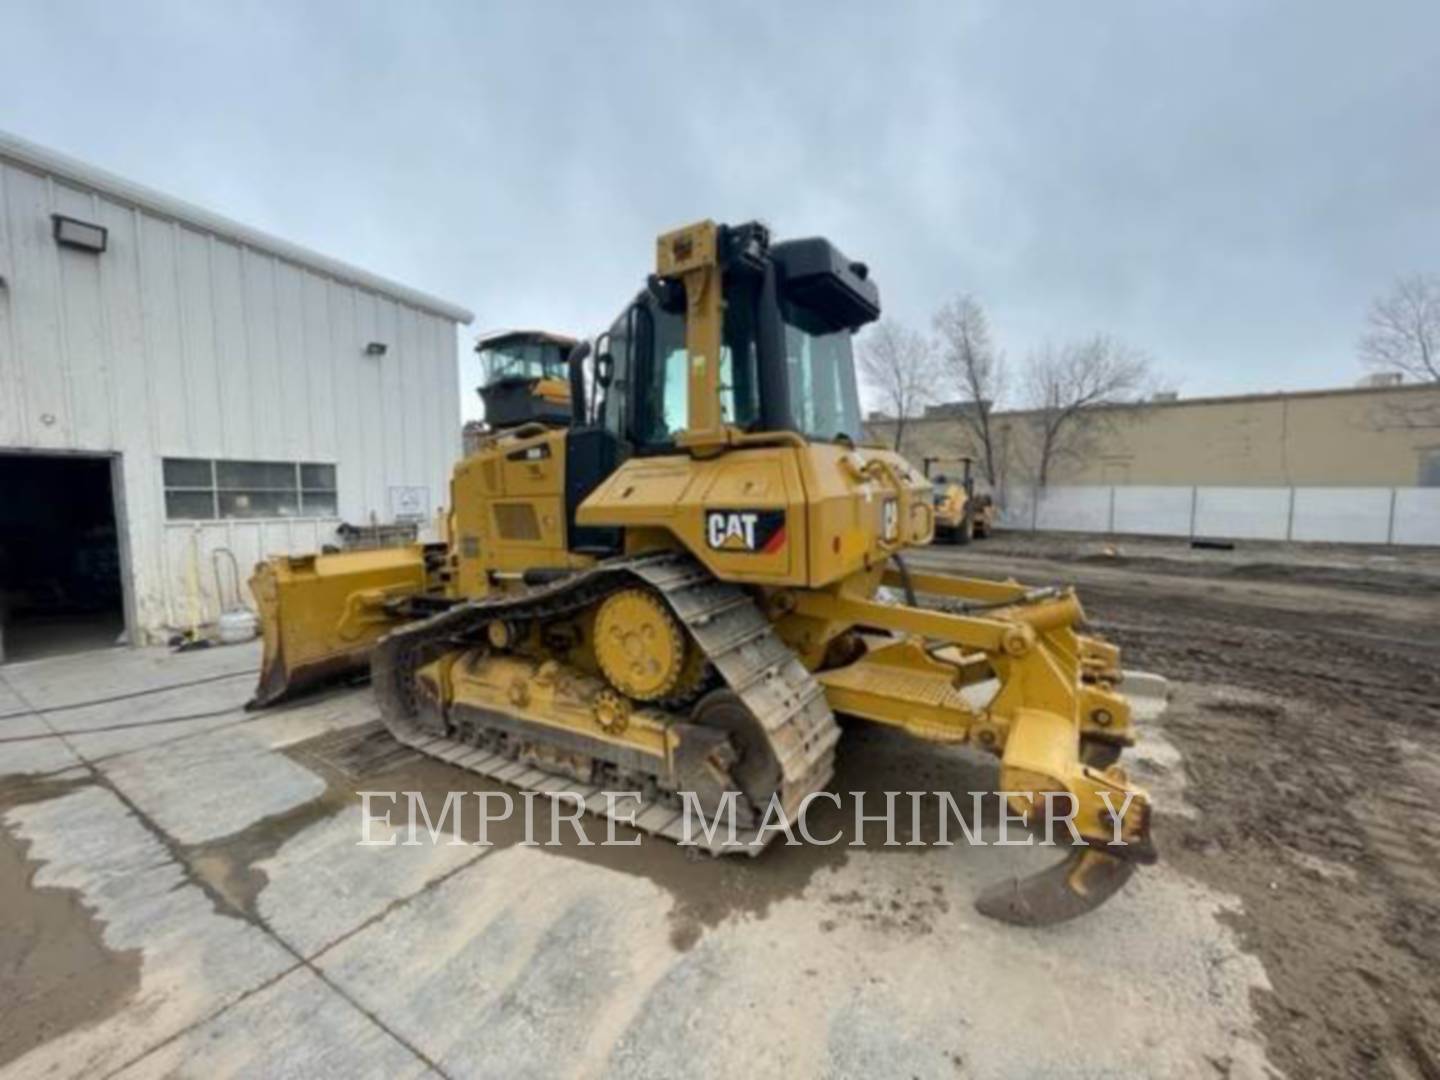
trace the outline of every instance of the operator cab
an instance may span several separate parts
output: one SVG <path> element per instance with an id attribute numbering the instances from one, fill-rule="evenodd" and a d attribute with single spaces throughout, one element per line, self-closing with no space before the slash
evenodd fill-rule
<path id="1" fill-rule="evenodd" d="M 771 244 L 767 228 L 757 223 L 714 227 L 714 274 L 708 287 L 723 287 L 723 303 L 717 306 L 719 424 L 746 434 L 792 433 L 810 441 L 858 444 L 864 439 L 852 344 L 853 333 L 880 315 L 879 293 L 864 264 L 849 260 L 825 238 L 810 238 Z M 717 305 L 701 303 L 698 315 L 692 308 L 687 338 L 687 288 L 678 275 L 651 275 L 646 287 L 596 344 L 592 370 L 584 372 L 585 348 L 573 352 L 571 378 L 574 414 L 567 440 L 566 520 L 577 550 L 599 553 L 619 543 L 619 529 L 577 527 L 574 515 L 580 503 L 628 457 L 682 453 L 704 420 L 693 415 L 696 323 Z M 692 242 L 684 230 L 670 235 L 676 244 Z M 675 257 L 681 264 L 692 254 L 686 249 Z M 667 265 L 663 236 L 660 266 Z"/>
<path id="2" fill-rule="evenodd" d="M 539 330 L 506 330 L 481 337 L 476 346 L 482 369 L 482 384 L 478 390 L 485 407 L 485 421 L 491 429 L 510 428 L 536 422 L 551 426 L 566 426 L 572 419 L 567 361 L 576 339 Z"/>
<path id="3" fill-rule="evenodd" d="M 853 332 L 879 316 L 879 294 L 864 264 L 849 260 L 825 238 L 812 238 L 771 244 L 765 227 L 754 224 L 718 229 L 724 299 L 719 370 L 721 422 L 746 433 L 789 431 L 811 440 L 861 442 L 863 437 L 852 345 Z M 602 427 L 637 455 L 675 453 L 679 435 L 691 429 L 685 292 L 676 278 L 654 277 L 603 337 L 598 347 L 591 407 L 578 422 Z"/>

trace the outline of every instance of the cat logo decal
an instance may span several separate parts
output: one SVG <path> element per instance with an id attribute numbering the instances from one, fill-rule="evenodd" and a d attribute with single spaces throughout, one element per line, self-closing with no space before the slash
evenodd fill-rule
<path id="1" fill-rule="evenodd" d="M 784 510 L 727 510 L 706 510 L 705 519 L 706 541 L 712 550 L 772 554 L 782 549 L 786 538 Z"/>

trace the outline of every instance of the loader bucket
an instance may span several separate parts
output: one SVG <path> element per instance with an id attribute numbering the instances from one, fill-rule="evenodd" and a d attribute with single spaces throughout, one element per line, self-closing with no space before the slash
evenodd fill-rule
<path id="1" fill-rule="evenodd" d="M 246 708 L 266 707 L 324 682 L 367 668 L 374 641 L 406 618 L 395 611 L 395 602 L 422 593 L 427 583 L 422 545 L 308 556 L 276 556 L 258 565 L 249 583 L 259 609 L 263 641 L 262 667 L 254 696 Z"/>

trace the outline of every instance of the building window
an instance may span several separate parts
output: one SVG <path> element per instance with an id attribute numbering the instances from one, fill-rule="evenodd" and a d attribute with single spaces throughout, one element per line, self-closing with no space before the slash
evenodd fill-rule
<path id="1" fill-rule="evenodd" d="M 338 516 L 336 467 L 331 464 L 166 458 L 163 462 L 166 514 L 168 520 L 198 520 L 272 518 L 328 518 Z"/>

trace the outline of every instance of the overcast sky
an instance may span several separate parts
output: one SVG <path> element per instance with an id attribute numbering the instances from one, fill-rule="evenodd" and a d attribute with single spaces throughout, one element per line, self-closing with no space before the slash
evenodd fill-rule
<path id="1" fill-rule="evenodd" d="M 474 309 L 478 323 L 464 334 L 467 411 L 475 378 L 468 342 L 474 331 L 523 324 L 591 334 L 609 323 L 652 267 L 654 234 L 690 220 L 764 218 L 780 236 L 822 233 L 873 268 L 887 313 L 919 327 L 949 294 L 971 290 L 985 302 L 1004 348 L 1017 359 L 1040 342 L 1106 330 L 1153 354 L 1162 381 L 1187 395 L 1351 384 L 1361 373 L 1353 353 L 1369 299 L 1400 273 L 1440 269 L 1440 3 L 1416 2 L 1199 2 L 695 3 L 172 3 L 5 0 L 0 20 L 0 128 Z"/>

